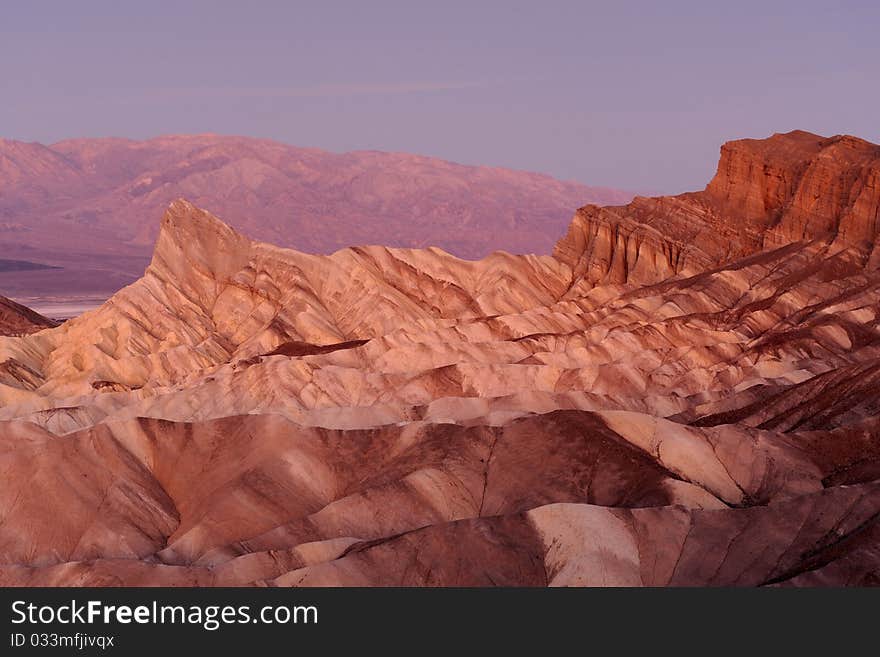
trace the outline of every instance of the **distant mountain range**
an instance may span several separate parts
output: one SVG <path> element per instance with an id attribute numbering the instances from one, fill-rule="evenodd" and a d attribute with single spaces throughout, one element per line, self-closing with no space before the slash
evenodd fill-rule
<path id="1" fill-rule="evenodd" d="M 140 142 L 113 138 L 67 140 L 49 146 L 0 139 L 0 258 L 61 267 L 57 270 L 19 268 L 12 274 L 0 267 L 0 293 L 16 296 L 112 292 L 140 276 L 150 257 L 160 216 L 171 201 L 182 196 L 213 212 L 250 237 L 307 252 L 326 254 L 351 245 L 376 244 L 405 247 L 437 246 L 463 258 L 479 258 L 499 249 L 515 253 L 547 254 L 577 208 L 588 203 L 614 205 L 628 202 L 633 196 L 623 191 L 559 181 L 544 175 L 497 168 L 468 166 L 416 155 L 367 151 L 338 154 L 257 139 L 211 135 L 167 136 Z"/>

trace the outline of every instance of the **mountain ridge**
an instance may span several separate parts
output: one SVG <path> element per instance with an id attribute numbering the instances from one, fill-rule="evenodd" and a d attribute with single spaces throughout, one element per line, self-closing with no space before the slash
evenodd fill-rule
<path id="1" fill-rule="evenodd" d="M 753 224 L 770 213 L 732 222 L 724 236 L 712 231 L 712 220 L 736 219 L 741 207 L 777 208 L 766 188 L 761 164 L 760 195 L 740 193 L 719 210 L 697 193 L 579 212 L 558 247 L 564 258 L 494 253 L 479 261 L 461 260 L 439 249 L 351 247 L 324 256 L 253 241 L 190 202 L 176 199 L 163 214 L 153 259 L 143 276 L 96 309 L 50 330 L 0 341 L 0 469 L 9 474 L 0 496 L 0 585 L 370 586 L 572 586 L 595 585 L 775 586 L 868 585 L 880 582 L 880 275 L 867 245 L 821 232 L 779 231 L 783 244 L 755 239 Z M 850 195 L 828 193 L 837 202 L 818 206 L 829 222 L 845 215 Z M 583 214 L 604 220 L 608 230 L 583 231 Z M 792 171 L 770 180 L 796 180 L 800 159 L 787 158 Z M 752 177 L 736 174 L 737 190 L 754 188 Z M 835 175 L 810 182 L 835 190 Z M 842 161 L 839 178 L 847 180 L 853 167 Z"/>
<path id="2" fill-rule="evenodd" d="M 671 275 L 686 274 L 775 247 L 802 241 L 827 241 L 839 248 L 853 247 L 863 251 L 864 264 L 871 269 L 880 266 L 880 146 L 845 134 L 827 138 L 802 131 L 793 131 L 761 140 L 738 140 L 722 145 L 717 173 L 702 192 L 690 192 L 676 196 L 650 198 L 638 196 L 627 206 L 613 207 L 586 206 L 578 210 L 564 238 L 557 243 L 553 254 L 576 269 L 591 285 L 600 282 L 655 282 Z M 823 205 L 816 205 L 816 199 L 826 199 Z M 828 195 L 816 190 L 829 189 Z M 842 148 L 846 156 L 837 157 Z"/>
<path id="3" fill-rule="evenodd" d="M 292 146 L 265 139 L 212 135 L 174 135 L 141 141 L 109 138 L 66 140 L 48 146 L 8 141 L 0 145 L 0 256 L 26 253 L 31 261 L 62 267 L 65 271 L 0 277 L 0 290 L 11 296 L 61 296 L 72 293 L 110 293 L 136 279 L 148 261 L 157 234 L 155 218 L 176 198 L 184 197 L 226 219 L 232 226 L 256 239 L 309 252 L 326 254 L 356 244 L 382 244 L 409 248 L 434 245 L 466 258 L 480 258 L 496 248 L 514 252 L 550 253 L 555 235 L 566 225 L 572 209 L 587 201 L 610 202 L 631 198 L 627 192 L 555 180 L 549 176 L 495 167 L 468 166 L 425 156 L 374 151 L 339 153 Z"/>
<path id="4" fill-rule="evenodd" d="M 24 306 L 4 297 L 0 296 L 0 336 L 14 336 L 32 333 L 57 326 L 57 322 L 41 315 Z"/>

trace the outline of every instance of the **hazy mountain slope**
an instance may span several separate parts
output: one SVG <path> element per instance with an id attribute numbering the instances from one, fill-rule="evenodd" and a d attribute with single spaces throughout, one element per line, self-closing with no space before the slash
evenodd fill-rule
<path id="1" fill-rule="evenodd" d="M 612 203 L 629 201 L 631 194 L 555 180 L 547 176 L 498 168 L 465 166 L 433 158 L 398 153 L 356 152 L 337 154 L 250 138 L 200 135 L 163 137 L 140 142 L 120 139 L 69 140 L 48 146 L 0 140 L 0 256 L 61 266 L 64 270 L 10 275 L 0 273 L 0 292 L 15 296 L 111 292 L 141 276 L 157 234 L 156 219 L 172 200 L 183 197 L 225 218 L 232 226 L 257 239 L 313 253 L 329 253 L 348 246 L 370 244 L 406 247 L 438 246 L 465 258 L 482 257 L 497 249 L 517 253 L 549 253 L 558 234 L 563 231 L 573 209 L 589 202 Z"/>

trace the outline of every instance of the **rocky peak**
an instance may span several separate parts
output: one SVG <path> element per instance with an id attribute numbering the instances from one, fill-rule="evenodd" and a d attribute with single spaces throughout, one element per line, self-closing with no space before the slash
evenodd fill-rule
<path id="1" fill-rule="evenodd" d="M 637 198 L 624 207 L 585 206 L 578 211 L 566 235 L 557 245 L 554 255 L 572 266 L 588 283 L 625 282 L 646 283 L 793 242 L 820 240 L 830 242 L 837 248 L 854 248 L 869 268 L 880 266 L 880 251 L 877 246 L 880 222 L 880 146 L 844 134 L 828 138 L 803 131 L 795 131 L 760 140 L 746 138 L 722 145 L 717 173 L 704 191 L 671 197 Z"/>
<path id="2" fill-rule="evenodd" d="M 210 213 L 197 207 L 184 199 L 177 199 L 169 205 L 162 218 L 150 269 L 155 273 L 163 273 L 178 279 L 190 277 L 195 273 L 216 280 L 222 279 L 240 269 L 248 259 L 250 241 Z"/>
<path id="3" fill-rule="evenodd" d="M 722 146 L 718 171 L 703 193 L 722 214 L 754 230 L 765 231 L 765 242 L 771 246 L 807 239 L 829 237 L 853 246 L 867 246 L 877 240 L 877 216 L 880 205 L 880 189 L 877 184 L 880 173 L 880 146 L 848 135 L 826 138 L 803 131 L 796 131 L 760 140 L 747 139 L 730 142 Z"/>

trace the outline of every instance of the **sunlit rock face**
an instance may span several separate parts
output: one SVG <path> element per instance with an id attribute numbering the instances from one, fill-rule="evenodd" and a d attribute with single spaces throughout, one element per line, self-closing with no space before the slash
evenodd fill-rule
<path id="1" fill-rule="evenodd" d="M 624 585 L 855 585 L 880 583 L 880 273 L 877 260 L 877 146 L 849 137 L 824 138 L 797 132 L 724 145 L 717 175 L 704 192 L 579 210 L 552 257 L 496 254 L 479 261 L 462 261 L 439 249 L 354 248 L 316 256 L 252 241 L 186 200 L 172 202 L 161 221 L 154 254 L 145 275 L 92 313 L 28 336 L 0 338 L 0 518 L 0 585 L 541 586 Z"/>
<path id="2" fill-rule="evenodd" d="M 853 249 L 872 270 L 880 266 L 877 240 L 880 229 L 880 146 L 849 136 L 823 138 L 800 130 L 762 140 L 732 141 L 722 146 L 717 173 L 704 191 L 672 197 L 640 198 L 623 207 L 587 206 L 578 211 L 565 238 L 557 244 L 555 255 L 575 268 L 590 284 L 635 282 L 641 284 L 658 281 L 677 274 L 693 274 L 753 253 L 802 241 L 820 241 L 838 249 Z"/>

